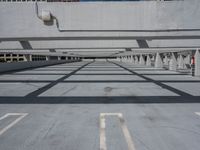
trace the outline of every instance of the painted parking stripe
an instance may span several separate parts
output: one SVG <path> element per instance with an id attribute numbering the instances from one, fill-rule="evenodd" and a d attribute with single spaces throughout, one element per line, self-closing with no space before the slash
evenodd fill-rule
<path id="1" fill-rule="evenodd" d="M 200 116 L 200 112 L 195 112 L 195 114 Z"/>
<path id="2" fill-rule="evenodd" d="M 4 115 L 5 116 L 0 117 L 0 121 L 1 121 L 6 118 L 10 116 L 20 116 L 12 122 L 1 130 L 0 131 L 0 136 L 4 133 L 9 129 L 15 125 L 16 124 L 27 115 L 29 114 L 27 113 L 8 113 Z"/>
<path id="3" fill-rule="evenodd" d="M 106 126 L 105 119 L 106 116 L 114 116 L 118 117 L 120 124 L 122 130 L 126 141 L 128 146 L 128 150 L 136 150 L 131 136 L 129 131 L 125 123 L 125 121 L 122 114 L 120 113 L 101 113 L 100 116 L 100 150 L 107 150 L 106 141 L 106 135 L 105 130 Z"/>

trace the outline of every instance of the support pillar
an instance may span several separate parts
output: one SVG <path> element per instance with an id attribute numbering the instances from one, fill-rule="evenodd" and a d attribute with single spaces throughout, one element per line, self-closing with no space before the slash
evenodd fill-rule
<path id="1" fill-rule="evenodd" d="M 155 68 L 162 68 L 163 66 L 163 62 L 161 56 L 161 54 L 160 53 L 156 53 L 155 64 Z"/>
<path id="2" fill-rule="evenodd" d="M 189 53 L 184 59 L 184 64 L 190 64 L 191 62 L 191 55 Z"/>
<path id="3" fill-rule="evenodd" d="M 131 62 L 130 56 L 127 56 L 127 62 Z"/>
<path id="4" fill-rule="evenodd" d="M 198 50 L 196 50 L 195 57 L 195 76 L 200 76 L 200 51 Z"/>
<path id="5" fill-rule="evenodd" d="M 169 66 L 169 70 L 174 71 L 178 70 L 177 69 L 177 61 L 176 54 L 175 53 L 171 53 L 171 56 Z"/>
<path id="6" fill-rule="evenodd" d="M 180 69 L 184 69 L 185 68 L 184 65 L 185 67 L 184 62 L 183 55 L 181 53 L 179 56 L 178 65 L 179 70 Z"/>
<path id="7" fill-rule="evenodd" d="M 165 55 L 164 60 L 164 65 L 168 66 L 169 64 L 168 58 L 167 55 Z"/>
<path id="8" fill-rule="evenodd" d="M 140 56 L 139 63 L 141 65 L 145 65 L 144 55 L 143 57 L 142 53 Z"/>
<path id="9" fill-rule="evenodd" d="M 129 62 L 132 63 L 132 56 L 129 56 Z"/>
<path id="10" fill-rule="evenodd" d="M 128 56 L 125 57 L 125 62 L 128 62 Z"/>
<path id="11" fill-rule="evenodd" d="M 46 60 L 48 61 L 49 60 L 49 56 L 46 56 Z"/>
<path id="12" fill-rule="evenodd" d="M 126 60 L 125 55 L 123 58 L 123 62 L 127 61 Z"/>
<path id="13" fill-rule="evenodd" d="M 135 64 L 134 63 L 134 58 L 132 54 L 131 56 L 131 63 Z"/>
<path id="14" fill-rule="evenodd" d="M 149 55 L 147 55 L 146 64 L 147 66 L 151 66 L 151 60 Z"/>
<path id="15" fill-rule="evenodd" d="M 122 57 L 122 62 L 125 62 L 125 56 Z"/>
<path id="16" fill-rule="evenodd" d="M 123 62 L 126 62 L 126 57 L 124 55 L 123 59 Z"/>
<path id="17" fill-rule="evenodd" d="M 29 61 L 34 61 L 32 59 L 32 55 L 29 55 Z"/>
<path id="18" fill-rule="evenodd" d="M 28 54 L 26 55 L 24 55 L 26 61 L 32 61 L 32 55 Z"/>
<path id="19" fill-rule="evenodd" d="M 135 64 L 138 64 L 139 60 L 138 61 L 138 56 L 136 54 L 135 59 Z"/>

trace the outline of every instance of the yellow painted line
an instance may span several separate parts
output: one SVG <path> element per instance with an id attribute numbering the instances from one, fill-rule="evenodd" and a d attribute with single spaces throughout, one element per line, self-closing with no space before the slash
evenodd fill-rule
<path id="1" fill-rule="evenodd" d="M 106 126 L 105 119 L 106 116 L 114 116 L 118 117 L 120 124 L 122 130 L 126 141 L 127 142 L 128 150 L 136 150 L 131 136 L 129 131 L 125 123 L 125 121 L 123 117 L 122 113 L 101 113 L 100 116 L 100 150 L 107 150 L 106 141 L 106 135 L 105 130 Z"/>
<path id="2" fill-rule="evenodd" d="M 4 115 L 5 116 L 0 117 L 0 121 L 1 121 L 6 118 L 10 116 L 20 116 L 8 125 L 2 129 L 0 131 L 0 136 L 4 133 L 9 129 L 15 125 L 16 124 L 27 115 L 29 114 L 25 113 L 8 113 Z"/>

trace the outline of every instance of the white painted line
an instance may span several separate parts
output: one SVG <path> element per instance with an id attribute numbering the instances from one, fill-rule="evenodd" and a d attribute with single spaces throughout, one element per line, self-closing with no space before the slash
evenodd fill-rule
<path id="1" fill-rule="evenodd" d="M 10 116 L 20 116 L 11 123 L 5 127 L 1 130 L 0 131 L 0 136 L 13 126 L 17 123 L 27 115 L 29 114 L 26 113 L 8 113 L 4 115 L 5 116 L 0 117 L 0 121 Z"/>
<path id="2" fill-rule="evenodd" d="M 200 116 L 200 112 L 195 112 L 195 114 Z"/>
<path id="3" fill-rule="evenodd" d="M 125 121 L 122 114 L 120 113 L 101 113 L 100 116 L 100 150 L 107 150 L 106 141 L 106 137 L 105 130 L 106 126 L 105 119 L 106 116 L 117 116 L 119 119 L 120 125 L 124 135 L 126 141 L 128 146 L 128 150 L 136 150 L 131 136 L 129 131 L 125 123 Z"/>
<path id="4" fill-rule="evenodd" d="M 107 150 L 106 143 L 105 127 L 105 116 L 100 114 L 100 150 Z"/>

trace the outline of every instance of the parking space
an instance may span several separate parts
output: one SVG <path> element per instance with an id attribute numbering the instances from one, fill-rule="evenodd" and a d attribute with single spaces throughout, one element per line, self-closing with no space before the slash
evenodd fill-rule
<path id="1" fill-rule="evenodd" d="M 24 150 L 29 149 L 33 150 L 34 149 L 40 150 L 47 149 L 52 150 L 57 149 L 61 150 L 68 149 L 81 149 L 96 150 L 100 149 L 100 140 L 101 136 L 100 129 L 100 115 L 103 113 L 122 113 L 124 121 L 136 150 L 145 150 L 147 149 L 158 150 L 162 149 L 166 150 L 170 148 L 172 150 L 188 150 L 189 147 L 195 150 L 199 150 L 200 134 L 200 127 L 199 129 L 200 120 L 199 116 L 194 113 L 199 111 L 200 104 L 121 104 L 110 105 L 104 104 L 65 104 L 49 105 L 45 104 L 41 105 L 39 104 L 31 105 L 23 104 L 22 106 L 12 104 L 8 105 L 0 105 L 0 114 L 4 116 L 6 112 L 26 112 L 29 114 L 0 136 L 0 147 L 5 150 L 18 149 Z M 120 150 L 122 149 L 129 150 L 126 138 L 123 130 L 117 117 L 113 116 L 106 116 L 105 123 L 105 128 L 106 146 L 108 150 Z"/>

